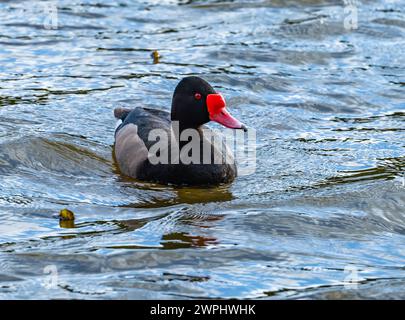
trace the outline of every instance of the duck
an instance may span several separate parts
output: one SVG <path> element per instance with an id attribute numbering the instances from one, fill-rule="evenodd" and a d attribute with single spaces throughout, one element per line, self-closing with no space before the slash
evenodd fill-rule
<path id="1" fill-rule="evenodd" d="M 224 97 L 219 93 L 205 80 L 196 76 L 189 76 L 180 80 L 175 89 L 173 94 L 170 113 L 162 110 L 143 107 L 136 107 L 132 109 L 120 107 L 114 109 L 114 114 L 117 121 L 113 151 L 113 156 L 120 173 L 128 177 L 143 181 L 154 182 L 161 184 L 184 185 L 218 185 L 232 182 L 237 177 L 237 169 L 232 153 L 224 144 L 223 139 L 216 139 L 216 133 L 205 125 L 211 121 L 216 122 L 228 128 L 247 131 L 247 127 L 228 112 Z M 196 155 L 197 161 L 184 160 L 180 155 L 189 154 L 187 146 L 193 137 L 198 138 L 191 149 Z M 156 132 L 161 134 L 160 140 L 150 138 L 156 136 Z M 183 139 L 183 133 L 192 133 L 187 139 Z M 155 161 L 161 156 L 168 161 Z M 162 148 L 156 148 L 157 143 L 161 143 Z M 187 148 L 186 153 L 182 153 L 183 148 Z M 154 154 L 150 151 L 158 149 Z M 166 134 L 166 139 L 161 137 Z"/>

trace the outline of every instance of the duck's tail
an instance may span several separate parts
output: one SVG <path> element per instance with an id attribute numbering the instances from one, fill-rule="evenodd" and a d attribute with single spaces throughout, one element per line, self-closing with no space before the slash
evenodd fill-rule
<path id="1" fill-rule="evenodd" d="M 132 110 L 132 109 L 120 107 L 118 107 L 114 109 L 114 115 L 117 120 L 115 128 L 115 132 L 116 134 L 118 130 L 121 126 L 125 119 Z"/>
<path id="2" fill-rule="evenodd" d="M 117 120 L 119 120 L 124 121 L 125 119 L 132 110 L 132 109 L 122 107 L 118 107 L 114 109 L 114 115 Z"/>

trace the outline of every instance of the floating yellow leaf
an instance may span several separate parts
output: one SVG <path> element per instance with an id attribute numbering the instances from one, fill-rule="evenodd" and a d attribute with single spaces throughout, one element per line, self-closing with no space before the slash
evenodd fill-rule
<path id="1" fill-rule="evenodd" d="M 67 209 L 62 209 L 59 214 L 59 219 L 62 221 L 74 221 L 75 217 L 73 212 Z"/>
<path id="2" fill-rule="evenodd" d="M 161 56 L 160 56 L 158 51 L 156 50 L 154 50 L 151 55 L 153 59 L 153 63 L 155 64 L 159 63 L 159 60 Z"/>
<path id="3" fill-rule="evenodd" d="M 75 225 L 74 221 L 64 220 L 60 220 L 59 222 L 59 226 L 62 228 L 75 228 Z"/>

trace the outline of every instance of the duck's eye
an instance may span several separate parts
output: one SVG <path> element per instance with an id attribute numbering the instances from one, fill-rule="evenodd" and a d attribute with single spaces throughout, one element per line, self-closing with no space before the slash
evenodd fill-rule
<path id="1" fill-rule="evenodd" d="M 195 97 L 196 100 L 200 100 L 202 96 L 201 95 L 200 93 L 195 93 L 194 97 Z"/>

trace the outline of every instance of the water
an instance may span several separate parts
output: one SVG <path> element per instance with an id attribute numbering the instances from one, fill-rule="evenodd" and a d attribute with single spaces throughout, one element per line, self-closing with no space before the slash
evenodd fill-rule
<path id="1" fill-rule="evenodd" d="M 405 298 L 405 184 L 404 180 L 405 102 L 405 8 L 405 1 L 362 1 L 357 4 L 358 24 L 346 19 L 352 7 L 336 0 L 218 1 L 57 1 L 57 22 L 52 15 L 55 2 L 3 1 L 0 7 L 0 298 L 68 298 L 91 299 L 120 298 Z M 112 109 L 117 106 L 145 106 L 169 110 L 172 93 L 179 79 L 190 74 L 203 76 L 224 95 L 233 114 L 257 131 L 257 169 L 254 174 L 240 177 L 230 185 L 213 188 L 178 188 L 132 181 L 120 176 L 112 159 L 114 124 Z M 74 224 L 59 223 L 58 214 L 65 207 L 77 214 Z M 150 54 L 157 49 L 161 57 L 155 64 Z"/>

